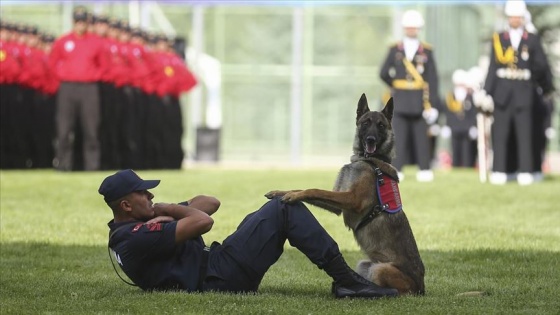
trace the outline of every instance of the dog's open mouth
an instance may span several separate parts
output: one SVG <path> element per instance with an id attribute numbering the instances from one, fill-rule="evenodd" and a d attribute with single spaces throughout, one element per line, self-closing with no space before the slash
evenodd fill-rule
<path id="1" fill-rule="evenodd" d="M 366 156 L 370 156 L 374 154 L 376 151 L 376 143 L 375 139 L 367 138 L 369 139 L 366 139 L 364 144 L 365 148 L 365 154 Z"/>

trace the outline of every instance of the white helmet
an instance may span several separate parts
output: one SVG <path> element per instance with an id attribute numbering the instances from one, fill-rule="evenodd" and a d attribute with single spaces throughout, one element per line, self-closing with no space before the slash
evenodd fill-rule
<path id="1" fill-rule="evenodd" d="M 403 14 L 401 23 L 403 27 L 418 28 L 420 28 L 424 26 L 424 20 L 422 16 L 418 11 L 414 10 L 408 10 Z"/>
<path id="2" fill-rule="evenodd" d="M 509 17 L 515 16 L 524 17 L 526 13 L 527 10 L 525 2 L 522 0 L 509 0 L 506 2 L 505 9 L 505 15 Z"/>
<path id="3" fill-rule="evenodd" d="M 468 73 L 464 70 L 462 69 L 458 69 L 454 71 L 452 77 L 452 81 L 454 85 L 468 85 L 469 81 Z"/>
<path id="4" fill-rule="evenodd" d="M 480 67 L 476 66 L 475 66 L 471 68 L 467 71 L 467 72 L 469 87 L 474 88 L 472 89 L 480 88 L 480 87 L 484 81 L 484 77 L 485 75 Z"/>

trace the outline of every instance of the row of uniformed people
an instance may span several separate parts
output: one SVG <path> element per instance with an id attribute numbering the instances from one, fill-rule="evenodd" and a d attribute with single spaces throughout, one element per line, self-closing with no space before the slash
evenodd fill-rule
<path id="1" fill-rule="evenodd" d="M 60 81 L 60 87 L 48 90 L 52 95 L 56 90 L 56 105 L 51 97 L 50 115 L 40 116 L 37 111 L 23 115 L 14 115 L 35 102 L 22 97 L 27 86 L 23 83 L 30 63 L 26 55 L 17 52 L 24 49 L 19 42 L 22 32 L 6 23 L 2 24 L 4 55 L 3 68 L 8 57 L 14 65 L 21 68 L 2 82 L 2 89 L 9 87 L 15 97 L 8 99 L 2 98 L 3 118 L 11 126 L 27 126 L 24 131 L 11 129 L 2 134 L 17 144 L 22 133 L 33 136 L 41 132 L 36 128 L 40 124 L 50 125 L 52 141 L 44 140 L 42 144 L 49 144 L 55 151 L 39 159 L 27 149 L 23 150 L 13 146 L 3 147 L 3 168 L 46 167 L 53 165 L 61 171 L 133 168 L 180 168 L 183 157 L 181 142 L 183 130 L 179 94 L 189 91 L 197 82 L 165 36 L 154 36 L 138 29 L 131 29 L 126 22 L 100 17 L 94 17 L 82 8 L 77 8 L 73 13 L 74 23 L 72 31 L 58 38 L 53 44 L 50 52 L 46 54 L 43 66 L 46 81 L 53 84 Z M 29 81 L 40 82 L 36 78 Z"/>
<path id="2" fill-rule="evenodd" d="M 177 169 L 181 167 L 184 154 L 182 149 L 183 125 L 179 96 L 196 85 L 197 81 L 178 54 L 173 49 L 171 44 L 166 37 L 151 35 L 138 28 L 130 28 L 126 22 L 97 16 L 91 24 L 91 32 L 97 35 L 103 43 L 104 61 L 101 65 L 100 85 L 101 121 L 101 150 L 100 165 L 102 169 L 121 168 L 128 167 L 138 169 L 147 168 L 151 169 L 164 168 Z"/>
<path id="3" fill-rule="evenodd" d="M 0 129 L 1 136 L 0 147 L 0 167 L 4 169 L 36 167 L 43 168 L 51 167 L 54 153 L 52 142 L 54 135 L 54 123 L 55 95 L 58 88 L 58 81 L 49 74 L 48 60 L 54 37 L 40 32 L 36 27 L 19 24 L 11 24 L 0 20 Z"/>

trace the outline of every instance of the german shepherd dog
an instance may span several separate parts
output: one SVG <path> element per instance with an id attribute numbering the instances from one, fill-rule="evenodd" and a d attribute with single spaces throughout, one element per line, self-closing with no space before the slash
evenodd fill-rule
<path id="1" fill-rule="evenodd" d="M 338 175 L 333 191 L 316 189 L 281 191 L 272 191 L 266 194 L 267 199 L 282 196 L 282 201 L 289 203 L 301 201 L 323 208 L 338 215 L 342 213 L 345 225 L 351 229 L 357 242 L 369 259 L 358 262 L 357 272 L 365 278 L 383 287 L 395 288 L 402 294 L 425 294 L 424 280 L 425 269 L 419 253 L 415 239 L 405 213 L 399 208 L 394 211 L 380 201 L 387 194 L 380 195 L 380 184 L 389 186 L 392 195 L 396 186 L 396 197 L 392 205 L 401 206 L 398 190 L 398 175 L 396 169 L 390 164 L 394 154 L 394 136 L 391 124 L 394 109 L 392 97 L 387 103 L 382 111 L 370 111 L 365 94 L 362 94 L 357 106 L 356 131 L 351 162 L 343 166 Z"/>

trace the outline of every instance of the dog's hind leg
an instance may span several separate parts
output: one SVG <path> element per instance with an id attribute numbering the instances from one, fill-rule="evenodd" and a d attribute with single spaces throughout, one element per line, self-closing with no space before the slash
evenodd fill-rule
<path id="1" fill-rule="evenodd" d="M 424 292 L 420 292 L 418 287 L 413 280 L 413 279 L 405 274 L 391 263 L 379 263 L 377 264 L 372 264 L 369 270 L 369 280 L 383 287 L 387 287 L 394 288 L 398 290 L 400 295 L 405 294 L 421 294 Z"/>

